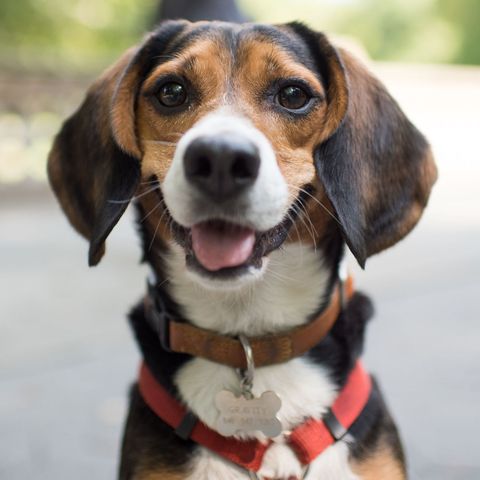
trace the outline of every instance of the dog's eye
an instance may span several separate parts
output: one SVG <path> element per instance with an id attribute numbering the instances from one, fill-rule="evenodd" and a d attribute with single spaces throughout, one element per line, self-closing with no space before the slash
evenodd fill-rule
<path id="1" fill-rule="evenodd" d="M 187 95 L 184 86 L 176 82 L 166 82 L 160 89 L 157 95 L 158 99 L 163 106 L 170 107 L 176 107 L 182 105 L 186 100 Z"/>
<path id="2" fill-rule="evenodd" d="M 292 110 L 296 110 L 300 109 L 306 105 L 310 99 L 310 96 L 301 88 L 292 84 L 281 89 L 278 94 L 278 101 L 281 106 L 287 109 Z"/>

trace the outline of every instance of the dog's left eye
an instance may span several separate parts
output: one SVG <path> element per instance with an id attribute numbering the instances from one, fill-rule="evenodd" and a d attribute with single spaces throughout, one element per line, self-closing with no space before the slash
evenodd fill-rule
<path id="1" fill-rule="evenodd" d="M 305 106 L 311 98 L 309 94 L 299 86 L 289 85 L 284 87 L 279 91 L 278 96 L 278 103 L 283 107 L 289 110 L 298 110 Z"/>
<path id="2" fill-rule="evenodd" d="M 185 87 L 179 83 L 175 82 L 168 82 L 163 85 L 158 92 L 157 97 L 160 102 L 163 106 L 170 107 L 176 107 L 181 105 L 185 102 L 187 97 Z"/>

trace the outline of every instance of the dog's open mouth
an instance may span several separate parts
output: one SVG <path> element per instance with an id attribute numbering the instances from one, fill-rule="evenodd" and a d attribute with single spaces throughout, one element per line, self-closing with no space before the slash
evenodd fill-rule
<path id="1" fill-rule="evenodd" d="M 256 240 L 256 235 L 254 230 L 250 228 L 222 221 L 213 220 L 194 225 L 191 229 L 192 251 L 200 265 L 209 271 L 215 272 L 224 268 L 231 268 L 243 265 L 252 256 Z"/>
<path id="2" fill-rule="evenodd" d="M 310 196 L 315 189 L 307 184 L 292 206 L 282 222 L 266 231 L 258 231 L 249 226 L 222 219 L 211 219 L 197 223 L 190 228 L 184 227 L 171 218 L 172 231 L 176 242 L 184 248 L 187 266 L 201 275 L 219 279 L 235 277 L 261 268 L 264 257 L 281 246 L 288 236 L 289 232 L 297 217 L 302 203 L 307 201 L 306 196 Z"/>
<path id="3" fill-rule="evenodd" d="M 234 277 L 247 272 L 252 268 L 257 269 L 261 268 L 263 258 L 276 249 L 285 241 L 293 221 L 288 215 L 280 224 L 265 232 L 256 231 L 252 228 L 227 221 L 216 219 L 210 220 L 196 224 L 190 228 L 186 228 L 174 223 L 173 229 L 176 241 L 185 249 L 187 266 L 203 275 L 218 278 Z"/>

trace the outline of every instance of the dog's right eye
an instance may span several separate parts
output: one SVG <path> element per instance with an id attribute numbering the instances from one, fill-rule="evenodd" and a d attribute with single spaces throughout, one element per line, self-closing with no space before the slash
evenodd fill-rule
<path id="1" fill-rule="evenodd" d="M 304 107 L 308 103 L 311 98 L 305 90 L 298 86 L 294 85 L 288 85 L 280 90 L 278 94 L 278 102 L 280 105 L 288 110 L 298 110 Z"/>
<path id="2" fill-rule="evenodd" d="M 175 82 L 168 82 L 162 85 L 157 94 L 157 98 L 162 105 L 166 107 L 176 107 L 180 106 L 185 103 L 187 96 L 185 87 L 179 83 Z"/>

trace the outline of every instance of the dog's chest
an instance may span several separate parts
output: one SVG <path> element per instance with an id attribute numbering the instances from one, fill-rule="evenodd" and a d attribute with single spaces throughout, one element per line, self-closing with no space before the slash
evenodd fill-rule
<path id="1" fill-rule="evenodd" d="M 331 382 L 327 371 L 316 365 L 312 365 L 306 359 L 295 359 L 285 364 L 261 368 L 256 371 L 253 392 L 258 397 L 262 392 L 272 390 L 282 399 L 282 406 L 278 414 L 285 432 L 309 417 L 320 417 L 327 407 L 331 405 L 336 395 L 335 385 Z M 239 393 L 239 378 L 230 368 L 201 359 L 194 359 L 182 368 L 176 377 L 176 383 L 183 398 L 190 409 L 205 423 L 214 430 L 218 414 L 214 404 L 215 395 L 223 389 Z M 200 448 L 190 464 L 191 472 L 189 479 L 196 480 L 206 479 L 211 480 L 242 479 L 249 478 L 245 472 L 204 449 Z M 302 468 L 295 455 L 289 447 L 280 440 L 267 450 L 260 472 L 261 478 L 301 478 Z M 338 443 L 325 451 L 310 467 L 309 479 L 326 478 L 352 480 L 357 478 L 350 470 L 348 464 L 348 448 L 344 443 Z M 263 438 L 258 433 L 257 438 Z"/>
<path id="2" fill-rule="evenodd" d="M 174 296 L 184 308 L 189 319 L 199 326 L 227 334 L 243 333 L 249 336 L 259 335 L 293 327 L 302 323 L 317 309 L 326 289 L 329 274 L 323 266 L 321 256 L 312 249 L 298 245 L 288 245 L 284 250 L 273 253 L 263 277 L 254 287 L 238 293 L 201 290 L 183 272 L 180 255 L 172 254 L 169 264 Z M 332 403 L 337 393 L 335 384 L 330 380 L 329 371 L 324 367 L 310 362 L 305 358 L 297 358 L 285 363 L 256 369 L 252 393 L 257 397 L 266 391 L 273 391 L 280 397 L 282 404 L 278 417 L 282 424 L 283 430 L 287 431 L 310 417 L 319 418 Z M 232 368 L 196 357 L 183 366 L 176 374 L 175 381 L 183 401 L 208 426 L 215 429 L 218 413 L 215 404 L 215 397 L 222 389 L 240 394 L 239 375 Z M 200 447 L 191 464 L 191 479 L 224 480 L 249 478 L 245 472 Z M 301 477 L 302 468 L 293 452 L 281 440 L 268 449 L 259 474 L 268 478 Z M 310 478 L 330 478 L 355 479 L 348 467 L 348 449 L 343 443 L 330 448 L 311 465 Z"/>

